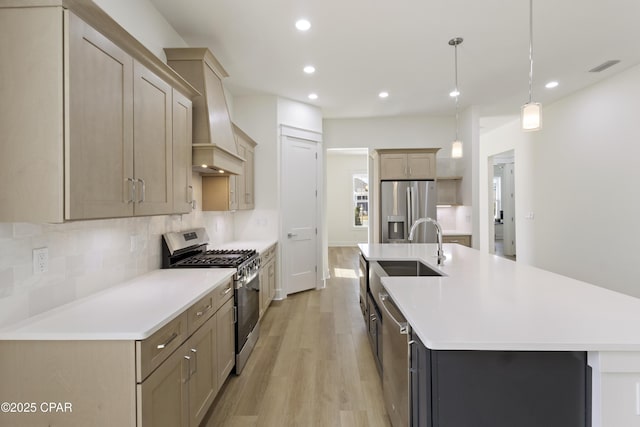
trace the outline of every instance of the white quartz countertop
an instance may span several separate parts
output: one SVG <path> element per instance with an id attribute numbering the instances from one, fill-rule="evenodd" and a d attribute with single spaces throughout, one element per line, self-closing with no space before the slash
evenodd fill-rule
<path id="1" fill-rule="evenodd" d="M 30 318 L 16 324 L 0 329 L 0 340 L 139 340 L 147 338 L 213 289 L 233 276 L 235 269 L 213 268 L 215 269 L 170 269 L 156 270 L 105 290 Z"/>
<path id="2" fill-rule="evenodd" d="M 595 351 L 640 351 L 640 299 L 615 292 L 610 290 L 455 244 L 444 244 L 444 251 L 447 257 L 442 267 L 436 266 L 436 244 L 359 244 L 361 251 L 367 260 L 419 260 L 444 273 L 444 277 L 402 277 L 382 278 L 382 284 L 422 341 L 431 349 L 476 350 L 542 350 Z"/>
<path id="3" fill-rule="evenodd" d="M 217 244 L 211 245 L 211 249 L 237 249 L 241 250 L 250 249 L 255 249 L 259 253 L 261 253 L 268 249 L 272 246 L 278 242 L 274 239 L 272 240 L 253 240 L 249 241 L 243 240 L 227 242 L 222 244 Z"/>

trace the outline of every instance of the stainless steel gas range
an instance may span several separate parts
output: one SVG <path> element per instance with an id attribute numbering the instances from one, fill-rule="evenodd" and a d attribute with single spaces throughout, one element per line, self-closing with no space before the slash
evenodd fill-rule
<path id="1" fill-rule="evenodd" d="M 236 358 L 235 374 L 240 374 L 246 363 L 249 356 L 259 337 L 259 280 L 260 258 L 256 250 L 207 250 L 209 239 L 204 227 L 178 232 L 171 232 L 163 235 L 162 254 L 162 268 L 233 268 L 237 270 L 234 276 L 234 308 L 236 316 L 235 328 Z"/>

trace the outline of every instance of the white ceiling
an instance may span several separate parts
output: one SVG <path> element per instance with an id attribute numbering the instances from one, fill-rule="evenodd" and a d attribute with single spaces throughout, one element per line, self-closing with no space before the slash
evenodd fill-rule
<path id="1" fill-rule="evenodd" d="M 454 110 L 454 100 L 448 96 L 454 85 L 454 50 L 447 41 L 454 37 L 464 37 L 464 42 L 458 47 L 460 106 L 478 105 L 482 117 L 518 114 L 520 107 L 528 98 L 529 1 L 525 0 L 235 0 L 150 0 L 190 46 L 208 46 L 231 76 L 224 83 L 235 94 L 258 92 L 272 94 L 320 106 L 325 118 L 360 117 L 414 114 L 451 115 Z M 534 0 L 534 101 L 549 103 L 574 91 L 640 63 L 640 0 Z M 621 63 L 598 75 L 587 71 L 609 59 L 620 59 Z M 306 34 L 295 30 L 294 21 L 301 17 L 309 19 L 313 27 Z M 544 84 L 551 79 L 560 81 L 560 86 L 553 90 L 544 89 Z M 318 71 L 313 75 L 303 74 L 302 67 L 312 63 Z M 382 100 L 376 95 L 382 90 L 390 92 L 389 98 Z M 316 92 L 320 97 L 314 102 L 307 99 L 309 92 Z"/>

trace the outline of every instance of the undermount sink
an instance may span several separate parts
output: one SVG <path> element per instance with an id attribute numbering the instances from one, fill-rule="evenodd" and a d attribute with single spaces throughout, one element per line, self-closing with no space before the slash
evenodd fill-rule
<path id="1" fill-rule="evenodd" d="M 382 268 L 389 277 L 406 276 L 442 276 L 443 274 L 418 261 L 378 261 L 379 266 Z"/>

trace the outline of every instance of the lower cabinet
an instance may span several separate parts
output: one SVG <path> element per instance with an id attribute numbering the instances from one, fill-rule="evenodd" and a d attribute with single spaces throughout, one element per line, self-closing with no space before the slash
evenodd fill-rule
<path id="1" fill-rule="evenodd" d="M 260 316 L 261 318 L 275 296 L 277 281 L 276 271 L 277 265 L 277 245 L 273 245 L 261 254 L 261 266 L 259 282 L 260 282 L 260 302 L 259 306 Z"/>
<path id="2" fill-rule="evenodd" d="M 138 394 L 138 427 L 190 427 L 199 426 L 218 392 L 235 364 L 234 318 L 233 293 L 220 292 L 220 286 L 208 296 L 202 299 L 206 302 L 206 309 L 197 312 L 201 313 L 210 310 L 211 316 L 168 358 L 150 375 L 137 386 Z M 226 296 L 220 299 L 219 294 Z"/>
<path id="3" fill-rule="evenodd" d="M 218 367 L 218 384 L 220 388 L 233 369 L 235 365 L 235 312 L 233 303 L 233 299 L 229 299 L 219 310 L 217 314 L 218 319 L 217 324 L 217 345 Z"/>
<path id="4" fill-rule="evenodd" d="M 198 427 L 235 364 L 234 304 L 231 280 L 222 283 L 145 340 L 0 340 L 0 397 L 17 402 L 30 402 L 24 411 L 0 412 L 0 426 L 4 426 L 127 427 Z M 62 402 L 62 410 L 48 410 L 32 409 L 36 402 Z"/>
<path id="5" fill-rule="evenodd" d="M 412 333 L 410 348 L 410 402 L 411 426 L 430 427 L 486 426 L 499 427 L 591 427 L 591 369 L 587 364 L 586 352 L 558 351 L 488 351 L 432 350 L 425 347 L 416 334 Z"/>

